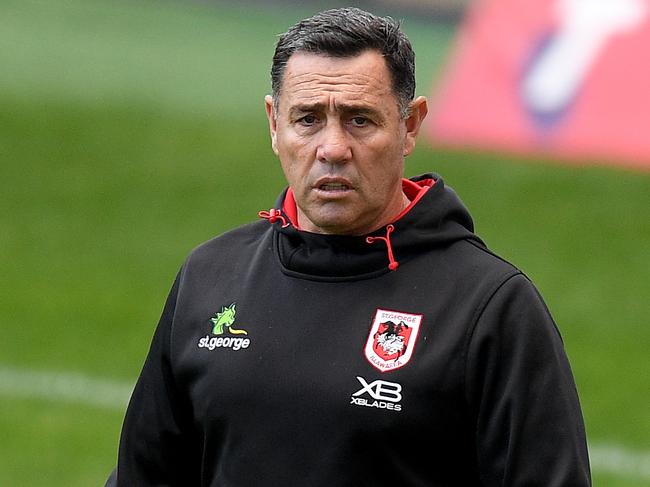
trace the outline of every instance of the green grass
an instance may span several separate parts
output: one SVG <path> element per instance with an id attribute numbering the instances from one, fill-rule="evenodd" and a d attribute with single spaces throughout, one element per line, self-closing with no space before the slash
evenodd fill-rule
<path id="1" fill-rule="evenodd" d="M 80 406 L 24 400 L 14 400 L 3 398 L 0 404 L 0 424 L 5 444 L 2 448 L 3 457 L 0 463 L 2 470 L 0 477 L 2 485 L 17 487 L 40 486 L 101 486 L 107 477 L 107 464 L 115 455 L 115 427 L 121 420 L 121 414 Z"/>
<path id="2" fill-rule="evenodd" d="M 40 370 L 71 371 L 132 382 L 137 375 L 166 294 L 180 263 L 193 247 L 221 231 L 256 218 L 257 211 L 271 206 L 285 182 L 270 148 L 261 99 L 268 90 L 268 71 L 275 35 L 310 10 L 287 12 L 166 2 L 4 1 L 0 6 L 0 273 L 5 283 L 0 299 L 0 365 Z M 606 167 L 574 168 L 543 160 L 524 161 L 499 155 L 445 150 L 421 144 L 406 165 L 409 175 L 436 170 L 458 191 L 474 215 L 478 232 L 494 249 L 529 274 L 544 295 L 563 334 L 581 395 L 590 441 L 618 443 L 632 449 L 647 450 L 650 439 L 650 391 L 646 357 L 650 346 L 650 307 L 650 176 Z M 0 395 L 0 486 L 100 486 L 114 464 L 122 413 L 93 407 Z M 407 19 L 403 22 L 418 52 L 420 93 L 427 93 L 447 51 L 452 31 L 449 26 L 431 26 Z M 644 481 L 595 471 L 595 485 L 618 487 L 639 486 Z"/>

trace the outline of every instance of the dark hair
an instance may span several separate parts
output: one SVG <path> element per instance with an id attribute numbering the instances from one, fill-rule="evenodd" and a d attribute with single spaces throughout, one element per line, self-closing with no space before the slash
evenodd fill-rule
<path id="1" fill-rule="evenodd" d="M 403 117 L 408 114 L 408 108 L 415 95 L 415 55 L 409 40 L 401 30 L 398 22 L 389 17 L 379 17 L 357 8 L 350 7 L 327 10 L 300 21 L 294 25 L 285 33 L 281 35 L 276 45 L 271 72 L 272 92 L 276 109 L 286 65 L 293 52 L 300 51 L 336 57 L 353 57 L 366 50 L 376 50 L 383 55 L 392 79 L 393 91 L 397 98 L 400 111 Z"/>

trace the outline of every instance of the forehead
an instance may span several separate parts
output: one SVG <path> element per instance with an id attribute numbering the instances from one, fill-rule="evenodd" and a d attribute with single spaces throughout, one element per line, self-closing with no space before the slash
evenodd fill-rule
<path id="1" fill-rule="evenodd" d="M 306 104 L 317 104 L 334 106 L 338 103 L 346 104 L 361 104 L 378 109 L 382 109 L 398 104 L 392 89 L 392 81 L 385 61 L 378 51 L 365 51 L 358 55 L 351 57 L 334 57 L 304 52 L 296 52 L 290 57 L 286 67 L 281 88 L 280 105 L 289 108 L 295 105 Z M 385 103 L 390 98 L 394 103 Z"/>

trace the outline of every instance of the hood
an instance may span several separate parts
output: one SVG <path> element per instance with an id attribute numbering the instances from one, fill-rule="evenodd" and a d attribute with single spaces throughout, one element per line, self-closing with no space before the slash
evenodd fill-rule
<path id="1" fill-rule="evenodd" d="M 403 188 L 411 203 L 393 222 L 367 235 L 360 236 L 328 235 L 307 232 L 296 228 L 297 216 L 291 189 L 285 189 L 276 203 L 276 207 L 268 212 L 260 212 L 260 216 L 267 219 L 273 225 L 275 250 L 285 273 L 303 278 L 321 280 L 350 280 L 370 278 L 386 272 L 399 271 L 399 265 L 406 263 L 417 255 L 436 247 L 443 247 L 459 240 L 471 239 L 483 245 L 482 241 L 473 233 L 473 222 L 469 213 L 454 191 L 445 185 L 441 177 L 433 174 L 426 174 L 403 181 Z"/>

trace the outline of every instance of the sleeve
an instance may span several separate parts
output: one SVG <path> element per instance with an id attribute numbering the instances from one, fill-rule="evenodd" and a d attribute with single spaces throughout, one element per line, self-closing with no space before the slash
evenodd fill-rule
<path id="1" fill-rule="evenodd" d="M 189 403 L 180 391 L 175 381 L 171 361 L 171 335 L 181 274 L 176 279 L 167 300 L 142 370 L 136 384 L 129 403 L 121 432 L 116 479 L 117 487 L 148 486 L 164 487 L 200 485 L 199 475 L 200 471 L 200 454 L 195 451 L 197 443 L 192 437 L 191 409 Z"/>
<path id="2" fill-rule="evenodd" d="M 117 477 L 117 470 L 115 467 L 111 472 L 104 486 L 105 487 L 116 487 Z"/>
<path id="3" fill-rule="evenodd" d="M 584 487 L 592 485 L 584 425 L 575 383 L 559 332 L 539 293 L 525 276 L 518 274 L 509 278 L 494 292 L 481 311 L 468 344 L 466 368 L 466 391 L 471 417 L 475 420 L 476 454 L 482 485 L 506 487 Z"/>

